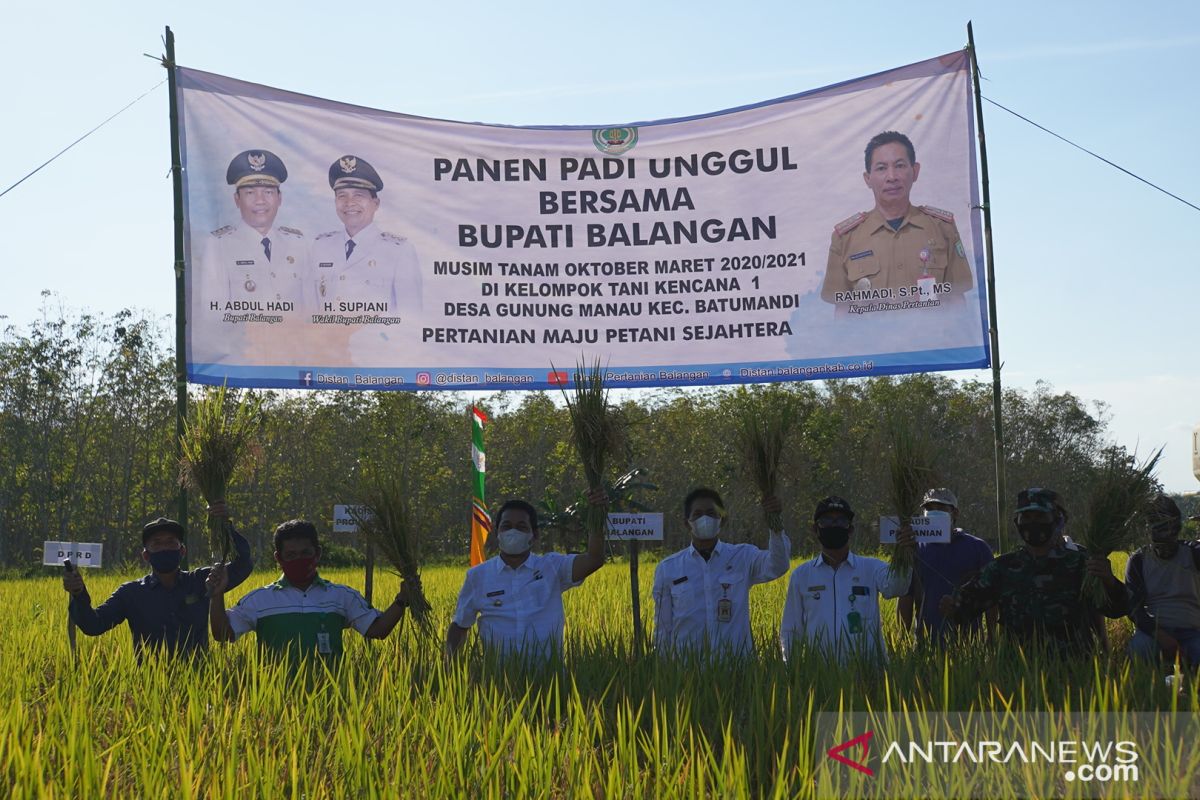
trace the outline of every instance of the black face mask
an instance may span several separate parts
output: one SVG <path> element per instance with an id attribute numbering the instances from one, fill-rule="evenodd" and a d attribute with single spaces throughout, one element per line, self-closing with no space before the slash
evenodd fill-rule
<path id="1" fill-rule="evenodd" d="M 827 549 L 836 550 L 846 546 L 850 535 L 850 527 L 818 527 L 818 538 L 822 546 Z"/>
<path id="2" fill-rule="evenodd" d="M 148 554 L 148 560 L 155 572 L 162 573 L 170 573 L 175 571 L 180 566 L 182 555 L 182 551 L 178 549 L 152 552 Z"/>
<path id="3" fill-rule="evenodd" d="M 1027 544 L 1037 547 L 1043 546 L 1049 543 L 1055 532 L 1056 526 L 1054 522 L 1026 522 L 1017 525 L 1020 536 Z"/>

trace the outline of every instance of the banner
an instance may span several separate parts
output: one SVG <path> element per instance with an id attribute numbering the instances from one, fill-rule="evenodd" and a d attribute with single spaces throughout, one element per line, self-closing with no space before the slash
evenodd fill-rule
<path id="1" fill-rule="evenodd" d="M 188 378 L 193 382 L 265 387 L 365 389 L 538 389 L 564 385 L 574 365 L 600 359 L 612 387 L 720 384 L 846 377 L 988 366 L 983 262 L 968 55 L 957 52 L 831 87 L 701 116 L 606 126 L 513 127 L 428 119 L 337 103 L 182 68 L 177 72 L 185 185 Z"/>

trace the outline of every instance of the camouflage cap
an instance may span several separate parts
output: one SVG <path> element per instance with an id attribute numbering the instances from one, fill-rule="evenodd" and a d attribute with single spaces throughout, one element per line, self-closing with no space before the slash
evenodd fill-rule
<path id="1" fill-rule="evenodd" d="M 1053 515 L 1057 508 L 1056 500 L 1057 496 L 1053 491 L 1034 487 L 1019 492 L 1017 500 L 1017 513 L 1025 511 L 1043 511 Z"/>
<path id="2" fill-rule="evenodd" d="M 932 503 L 944 504 L 952 507 L 957 510 L 959 507 L 957 499 L 954 493 L 947 488 L 934 488 L 927 491 L 924 496 L 921 503 L 922 506 Z"/>

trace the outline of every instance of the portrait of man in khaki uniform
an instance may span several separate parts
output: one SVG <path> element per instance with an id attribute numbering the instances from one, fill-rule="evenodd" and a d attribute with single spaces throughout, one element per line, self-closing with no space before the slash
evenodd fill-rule
<path id="1" fill-rule="evenodd" d="M 952 213 L 929 206 L 913 206 L 910 193 L 921 172 L 913 144 L 905 134 L 888 130 L 873 137 L 866 145 L 864 182 L 873 193 L 875 204 L 870 211 L 860 212 L 835 225 L 821 295 L 825 301 L 837 304 L 881 299 L 929 302 L 958 298 L 973 287 L 972 272 Z"/>

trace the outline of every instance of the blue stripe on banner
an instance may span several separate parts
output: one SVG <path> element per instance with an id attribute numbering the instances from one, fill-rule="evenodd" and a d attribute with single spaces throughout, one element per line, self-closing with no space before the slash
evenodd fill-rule
<path id="1" fill-rule="evenodd" d="M 985 368 L 991 366 L 987 346 L 867 355 L 852 358 L 664 366 L 607 367 L 605 381 L 612 388 L 639 388 L 663 386 L 695 386 L 813 380 Z M 547 390 L 568 385 L 550 370 L 498 369 L 479 367 L 444 368 L 440 367 L 394 369 L 376 368 L 318 368 L 235 366 L 216 364 L 190 364 L 188 378 L 193 383 L 247 387 L 359 390 L 478 390 L 489 391 L 501 389 Z"/>

